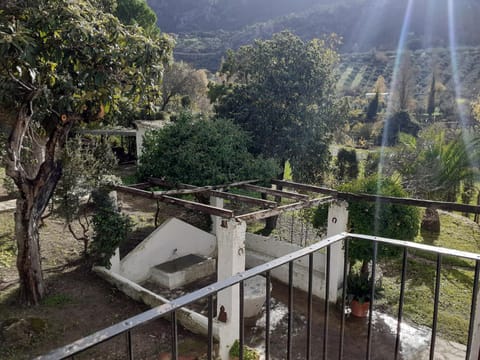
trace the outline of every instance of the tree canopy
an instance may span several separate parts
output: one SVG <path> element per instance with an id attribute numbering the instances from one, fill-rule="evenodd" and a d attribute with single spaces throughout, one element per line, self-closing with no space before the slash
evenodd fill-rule
<path id="1" fill-rule="evenodd" d="M 148 32 L 158 32 L 159 30 L 156 25 L 157 17 L 154 11 L 150 8 L 145 0 L 117 0 L 117 5 L 114 14 L 124 24 L 128 25 L 132 25 L 137 24 L 143 28 Z"/>
<path id="2" fill-rule="evenodd" d="M 220 71 L 230 83 L 218 86 L 223 90 L 223 94 L 217 98 L 216 112 L 219 117 L 230 118 L 253 136 L 252 152 L 277 159 L 283 163 L 288 159 L 292 166 L 294 177 L 303 181 L 318 181 L 329 163 L 328 147 L 335 124 L 342 120 L 335 94 L 335 83 L 334 68 L 339 57 L 335 51 L 336 39 L 332 37 L 325 40 L 315 39 L 306 43 L 290 32 L 285 31 L 274 35 L 271 40 L 258 40 L 252 45 L 242 47 L 236 51 L 229 51 Z"/>
<path id="3" fill-rule="evenodd" d="M 165 110 L 170 103 L 177 97 L 181 97 L 181 101 L 187 97 L 192 101 L 195 101 L 202 97 L 206 97 L 208 81 L 205 71 L 201 70 L 197 70 L 193 68 L 188 64 L 184 62 L 174 62 L 166 68 L 162 85 L 162 100 L 161 109 Z"/>
<path id="4" fill-rule="evenodd" d="M 229 120 L 217 119 L 196 119 L 189 114 L 183 113 L 176 122 L 146 134 L 143 145 L 143 152 L 140 159 L 139 173 L 142 178 L 155 177 L 162 177 L 171 182 L 180 182 L 195 185 L 209 185 L 230 183 L 234 181 L 252 179 L 271 179 L 278 171 L 278 165 L 273 161 L 255 157 L 249 153 L 247 147 L 249 140 L 247 134 L 240 128 Z"/>
<path id="5" fill-rule="evenodd" d="M 2 7 L 0 19 L 0 113 L 2 124 L 9 128 L 10 136 L 7 144 L 6 173 L 14 180 L 20 195 L 17 201 L 16 222 L 16 237 L 18 248 L 17 266 L 20 277 L 20 293 L 23 301 L 30 304 L 37 304 L 45 293 L 41 268 L 38 232 L 39 220 L 62 174 L 62 151 L 71 128 L 76 125 L 102 119 L 107 114 L 117 111 L 121 103 L 149 105 L 159 93 L 164 64 L 170 60 L 172 45 L 170 38 L 159 33 L 149 35 L 139 26 L 125 26 L 111 13 L 113 2 L 108 0 L 80 1 L 60 0 L 56 1 L 40 0 L 35 2 L 11 1 Z"/>

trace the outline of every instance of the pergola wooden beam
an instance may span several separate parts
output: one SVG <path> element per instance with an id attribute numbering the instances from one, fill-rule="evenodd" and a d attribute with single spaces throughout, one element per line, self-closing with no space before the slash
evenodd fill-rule
<path id="1" fill-rule="evenodd" d="M 329 203 L 335 200 L 331 197 L 323 197 L 321 198 L 317 198 L 279 206 L 277 208 L 271 209 L 262 210 L 242 215 L 236 216 L 236 219 L 245 221 L 246 222 L 252 222 L 278 215 L 286 211 L 292 211 L 310 207 L 317 206 L 321 204 Z"/>
<path id="2" fill-rule="evenodd" d="M 308 192 L 319 193 L 327 195 L 337 196 L 339 192 L 335 190 L 323 187 L 312 185 L 310 185 L 283 180 L 271 179 L 272 184 L 273 184 L 288 188 L 294 189 L 300 191 L 304 191 Z"/>
<path id="3" fill-rule="evenodd" d="M 276 196 L 293 199 L 298 200 L 304 200 L 309 199 L 307 195 L 290 192 L 268 188 L 250 184 L 243 184 L 239 186 L 236 187 L 240 187 L 249 190 L 274 196 Z"/>
<path id="4" fill-rule="evenodd" d="M 211 196 L 220 198 L 248 203 L 259 206 L 264 207 L 272 208 L 278 205 L 275 201 L 265 200 L 243 195 L 235 194 L 228 192 L 219 191 L 215 190 L 211 190 L 207 192 Z"/>
<path id="5" fill-rule="evenodd" d="M 237 182 L 229 184 L 218 185 L 210 186 L 204 186 L 198 187 L 193 185 L 185 184 L 173 184 L 166 181 L 162 179 L 156 178 L 150 178 L 149 181 L 151 184 L 160 186 L 169 187 L 174 187 L 175 189 L 164 191 L 161 193 L 168 195 L 178 195 L 193 194 L 198 193 L 207 192 L 211 190 L 223 189 L 227 189 L 233 187 L 238 187 L 245 184 L 251 184 L 259 181 L 257 180 L 249 180 Z"/>
<path id="6" fill-rule="evenodd" d="M 163 195 L 161 194 L 154 194 L 154 198 L 159 200 L 163 202 L 175 205 L 179 205 L 185 208 L 192 210 L 197 210 L 210 215 L 218 216 L 224 218 L 234 218 L 234 211 L 209 205 L 195 202 L 191 201 Z"/>
<path id="7" fill-rule="evenodd" d="M 272 183 L 286 187 L 304 191 L 326 194 L 342 200 L 349 200 L 364 201 L 396 204 L 439 209 L 449 211 L 456 211 L 466 213 L 473 213 L 480 214 L 480 206 L 438 201 L 425 200 L 409 198 L 401 198 L 388 196 L 367 194 L 356 194 L 347 192 L 343 192 L 321 187 L 280 180 L 272 180 Z"/>
<path id="8" fill-rule="evenodd" d="M 116 185 L 117 186 L 113 186 L 113 189 L 119 192 L 127 193 L 139 196 L 141 197 L 153 199 L 154 197 L 153 193 L 152 191 L 148 191 L 141 189 L 135 188 L 130 186 Z"/>
<path id="9" fill-rule="evenodd" d="M 273 201 L 261 199 L 243 195 L 229 193 L 227 192 L 215 190 L 221 188 L 221 189 L 240 186 L 244 184 L 250 184 L 259 180 L 246 180 L 248 181 L 243 181 L 225 185 L 197 187 L 193 185 L 185 184 L 181 183 L 176 185 L 177 189 L 160 192 L 165 195 L 179 195 L 201 193 L 205 192 L 210 196 L 249 203 L 255 205 L 265 207 L 274 207 L 278 204 Z M 158 178 L 151 178 L 149 180 L 151 184 L 168 187 L 174 187 L 174 185 Z"/>
<path id="10" fill-rule="evenodd" d="M 170 204 L 181 206 L 188 209 L 200 211 L 207 214 L 212 215 L 219 216 L 225 218 L 230 218 L 234 217 L 233 211 L 209 205 L 186 200 L 173 197 L 165 195 L 160 193 L 138 189 L 133 188 L 125 186 L 115 186 L 114 189 L 120 192 L 130 193 L 131 194 L 151 199 L 154 199 Z"/>

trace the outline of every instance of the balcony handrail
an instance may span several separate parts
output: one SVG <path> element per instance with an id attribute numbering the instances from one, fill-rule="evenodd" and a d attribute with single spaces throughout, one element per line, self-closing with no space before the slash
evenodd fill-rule
<path id="1" fill-rule="evenodd" d="M 151 309 L 139 314 L 64 346 L 34 359 L 43 360 L 64 359 L 70 357 L 102 343 L 114 337 L 127 332 L 136 327 L 170 314 L 181 308 L 201 299 L 214 295 L 220 291 L 240 283 L 252 277 L 266 273 L 285 264 L 290 264 L 294 261 L 316 252 L 345 239 L 351 238 L 367 240 L 376 243 L 383 243 L 406 248 L 411 248 L 434 253 L 438 255 L 454 256 L 476 261 L 478 266 L 480 262 L 480 254 L 421 244 L 409 241 L 398 240 L 375 236 L 344 232 L 327 238 L 299 250 L 225 279 L 180 297 L 167 303 Z"/>
<path id="2" fill-rule="evenodd" d="M 459 257 L 467 259 L 476 261 L 480 260 L 480 254 L 464 251 L 457 250 L 429 245 L 418 243 L 411 241 L 399 240 L 382 237 L 367 235 L 352 233 L 343 233 L 344 236 L 353 238 L 379 242 L 387 244 L 421 250 L 438 254 L 449 256 Z"/>
<path id="3" fill-rule="evenodd" d="M 70 344 L 52 351 L 48 354 L 37 357 L 36 360 L 50 360 L 63 359 L 84 351 L 94 346 L 104 342 L 116 336 L 126 332 L 138 326 L 167 315 L 174 311 L 186 306 L 196 301 L 230 287 L 257 275 L 261 274 L 301 258 L 311 253 L 315 252 L 344 239 L 347 233 L 342 233 L 337 235 L 332 236 L 314 244 L 266 263 L 218 282 L 180 297 L 167 303 L 141 313 L 76 341 Z"/>

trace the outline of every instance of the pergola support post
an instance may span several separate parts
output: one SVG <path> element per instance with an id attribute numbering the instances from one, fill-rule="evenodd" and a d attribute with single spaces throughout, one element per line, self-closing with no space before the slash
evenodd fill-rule
<path id="1" fill-rule="evenodd" d="M 341 241 L 331 245 L 331 254 L 330 269 L 327 269 L 330 275 L 329 298 L 329 302 L 336 302 L 338 297 L 338 289 L 341 288 L 343 279 L 344 253 Z M 347 231 L 348 215 L 348 203 L 343 201 L 338 202 L 332 202 L 329 207 L 328 215 L 327 238 Z"/>
<path id="2" fill-rule="evenodd" d="M 211 214 L 211 219 L 212 223 L 211 230 L 212 234 L 216 235 L 217 233 L 217 229 L 221 224 L 221 222 L 222 218 L 218 216 L 212 215 Z M 223 208 L 224 204 L 224 200 L 221 198 L 213 196 L 210 196 L 210 205 L 219 208 Z"/>
<path id="3" fill-rule="evenodd" d="M 220 225 L 216 229 L 217 242 L 218 246 L 217 275 L 218 281 L 223 280 L 232 276 L 245 270 L 245 248 L 246 222 L 234 219 L 222 219 Z M 237 285 L 221 291 L 217 295 L 217 320 L 219 320 L 219 355 L 222 360 L 228 360 L 230 348 L 235 340 L 239 338 L 239 328 L 240 318 L 239 311 L 240 307 L 239 290 L 239 286 Z"/>

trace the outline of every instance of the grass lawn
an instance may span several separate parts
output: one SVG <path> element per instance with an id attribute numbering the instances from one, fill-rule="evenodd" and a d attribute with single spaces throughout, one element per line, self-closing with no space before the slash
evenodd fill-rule
<path id="1" fill-rule="evenodd" d="M 467 341 L 474 272 L 474 262 L 447 257 L 442 260 L 439 312 L 438 335 L 443 338 L 465 344 Z M 407 269 L 407 278 L 404 309 L 404 317 L 417 324 L 431 327 L 433 319 L 433 308 L 435 285 L 436 255 L 417 251 L 409 254 Z M 422 233 L 417 236 L 416 242 L 478 253 L 480 252 L 480 227 L 471 221 L 458 215 L 440 212 L 441 232 L 438 237 L 428 233 Z M 385 291 L 385 296 L 383 300 L 386 310 L 395 316 L 398 310 L 398 303 L 400 288 L 401 258 L 383 263 L 383 284 Z"/>

